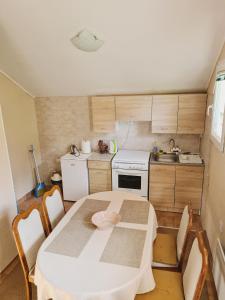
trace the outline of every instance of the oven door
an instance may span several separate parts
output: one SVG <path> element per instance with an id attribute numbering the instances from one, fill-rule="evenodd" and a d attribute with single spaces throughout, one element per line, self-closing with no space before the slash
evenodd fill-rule
<path id="1" fill-rule="evenodd" d="M 117 169 L 112 169 L 112 189 L 115 190 L 133 192 L 141 196 L 146 197 L 147 197 L 148 193 L 148 171 L 131 170 Z"/>

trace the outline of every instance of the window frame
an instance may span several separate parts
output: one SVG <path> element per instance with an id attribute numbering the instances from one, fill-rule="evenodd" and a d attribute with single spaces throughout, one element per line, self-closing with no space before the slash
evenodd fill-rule
<path id="1" fill-rule="evenodd" d="M 224 111 L 222 128 L 221 141 L 218 140 L 213 133 L 213 123 L 214 109 L 215 103 L 216 97 L 215 99 L 216 93 L 216 84 L 217 78 L 223 74 L 225 75 L 225 60 L 224 62 L 219 65 L 218 65 L 215 79 L 213 95 L 212 114 L 211 124 L 210 133 L 210 138 L 213 143 L 220 152 L 224 152 L 225 140 L 225 105 L 224 107 Z"/>

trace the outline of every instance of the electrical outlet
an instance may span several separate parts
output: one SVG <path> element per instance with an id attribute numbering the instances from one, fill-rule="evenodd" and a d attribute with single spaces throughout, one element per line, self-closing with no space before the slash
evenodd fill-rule
<path id="1" fill-rule="evenodd" d="M 225 221 L 221 220 L 219 222 L 219 229 L 220 233 L 223 233 L 224 229 L 224 222 Z"/>

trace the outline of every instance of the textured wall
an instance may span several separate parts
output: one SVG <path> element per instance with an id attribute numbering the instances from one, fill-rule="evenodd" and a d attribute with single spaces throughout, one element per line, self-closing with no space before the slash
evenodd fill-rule
<path id="1" fill-rule="evenodd" d="M 211 115 L 206 117 L 206 124 L 205 133 L 202 140 L 201 147 L 201 152 L 204 159 L 206 163 L 205 171 L 204 190 L 203 196 L 204 202 L 203 200 L 204 205 L 202 213 L 202 221 L 204 226 L 207 231 L 212 251 L 215 251 L 216 242 L 217 238 L 220 238 L 225 248 L 225 203 L 224 199 L 225 191 L 225 152 L 220 152 L 214 145 L 210 140 L 211 119 Z M 215 69 L 209 85 L 208 92 L 208 105 L 213 104 L 214 90 L 215 79 L 216 73 L 216 69 Z M 225 61 L 225 44 L 222 51 L 218 61 Z"/>
<path id="2" fill-rule="evenodd" d="M 48 176 L 52 171 L 59 168 L 58 158 L 67 152 L 70 144 L 76 144 L 80 147 L 82 138 L 91 139 L 92 149 L 96 149 L 97 141 L 102 138 L 107 141 L 113 138 L 117 139 L 120 149 L 133 149 L 150 151 L 154 145 L 159 146 L 168 151 L 168 142 L 171 137 L 175 138 L 177 144 L 185 151 L 199 152 L 200 138 L 198 135 L 185 135 L 151 134 L 151 122 L 118 123 L 116 132 L 111 134 L 97 134 L 91 131 L 91 125 L 88 97 L 52 97 L 50 98 L 35 98 L 37 116 L 40 142 L 43 165 L 43 172 L 44 176 Z"/>

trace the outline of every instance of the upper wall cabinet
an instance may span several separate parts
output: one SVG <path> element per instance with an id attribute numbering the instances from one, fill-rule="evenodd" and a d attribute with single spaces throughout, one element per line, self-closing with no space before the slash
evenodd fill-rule
<path id="1" fill-rule="evenodd" d="M 114 131 L 116 122 L 115 121 L 115 103 L 114 96 L 100 96 L 96 97 L 91 97 L 91 102 L 93 129 L 96 132 L 105 133 Z"/>
<path id="2" fill-rule="evenodd" d="M 146 95 L 137 95 L 133 96 L 132 95 L 128 96 L 117 96 L 115 97 L 116 103 L 116 119 L 120 121 L 151 121 L 152 111 L 152 96 Z"/>
<path id="3" fill-rule="evenodd" d="M 155 133 L 176 133 L 177 131 L 177 125 L 178 103 L 178 95 L 155 95 L 157 96 L 153 96 L 152 117 L 152 132 Z"/>
<path id="4" fill-rule="evenodd" d="M 207 96 L 204 94 L 188 94 L 186 95 L 179 95 L 179 105 L 178 120 L 178 124 L 177 133 L 184 134 L 202 134 L 204 131 L 205 118 L 206 102 Z"/>

